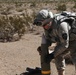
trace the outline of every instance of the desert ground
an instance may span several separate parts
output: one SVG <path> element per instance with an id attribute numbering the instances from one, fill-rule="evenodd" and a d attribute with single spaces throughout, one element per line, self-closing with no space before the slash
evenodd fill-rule
<path id="1" fill-rule="evenodd" d="M 0 75 L 20 75 L 27 72 L 26 69 L 29 68 L 35 69 L 37 67 L 41 68 L 40 65 L 40 57 L 37 51 L 37 47 L 40 46 L 41 42 L 41 35 L 42 35 L 39 31 L 38 29 L 37 31 L 33 32 L 35 31 L 26 34 L 22 37 L 23 38 L 18 41 L 13 42 L 1 43 L 0 41 Z M 75 75 L 75 70 L 73 65 L 66 65 L 66 75 Z M 54 63 L 52 63 L 54 62 L 50 63 L 51 67 L 51 70 L 52 74 L 50 75 L 57 75 L 57 71 Z"/>

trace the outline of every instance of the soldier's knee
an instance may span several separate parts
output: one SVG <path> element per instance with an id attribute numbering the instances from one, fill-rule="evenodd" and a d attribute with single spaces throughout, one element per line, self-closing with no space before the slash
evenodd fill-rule
<path id="1" fill-rule="evenodd" d="M 61 70 L 58 70 L 58 75 L 65 75 L 65 69 Z"/>
<path id="2" fill-rule="evenodd" d="M 58 67 L 57 70 L 60 71 L 64 71 L 65 70 L 65 66 L 63 67 Z"/>

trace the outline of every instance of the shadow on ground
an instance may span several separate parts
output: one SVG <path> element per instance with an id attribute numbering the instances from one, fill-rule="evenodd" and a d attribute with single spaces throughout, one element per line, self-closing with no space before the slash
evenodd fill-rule
<path id="1" fill-rule="evenodd" d="M 27 72 L 22 73 L 19 75 L 41 75 L 41 68 L 36 67 L 35 69 L 27 67 L 26 70 Z"/>

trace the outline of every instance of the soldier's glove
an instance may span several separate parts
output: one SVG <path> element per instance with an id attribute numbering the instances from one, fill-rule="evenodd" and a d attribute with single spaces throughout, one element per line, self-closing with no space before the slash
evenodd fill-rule
<path id="1" fill-rule="evenodd" d="M 40 56 L 41 54 L 41 47 L 40 45 L 37 49 L 37 50 L 39 53 Z"/>
<path id="2" fill-rule="evenodd" d="M 54 60 L 54 53 L 53 52 L 47 55 L 45 61 L 46 59 L 47 64 L 48 63 L 52 61 L 53 58 Z"/>

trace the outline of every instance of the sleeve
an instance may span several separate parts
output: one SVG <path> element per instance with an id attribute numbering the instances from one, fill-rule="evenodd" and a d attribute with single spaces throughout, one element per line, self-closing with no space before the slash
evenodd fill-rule
<path id="1" fill-rule="evenodd" d="M 66 50 L 67 50 L 67 49 L 69 45 L 69 27 L 68 23 L 64 22 L 63 21 L 60 25 L 61 31 L 63 32 L 60 32 L 62 37 L 62 38 L 55 48 L 54 51 L 54 57 L 56 57 L 61 54 Z"/>
<path id="2" fill-rule="evenodd" d="M 60 24 L 62 31 L 62 37 L 64 41 L 64 45 L 67 49 L 69 45 L 69 24 L 67 22 L 63 22 Z"/>

